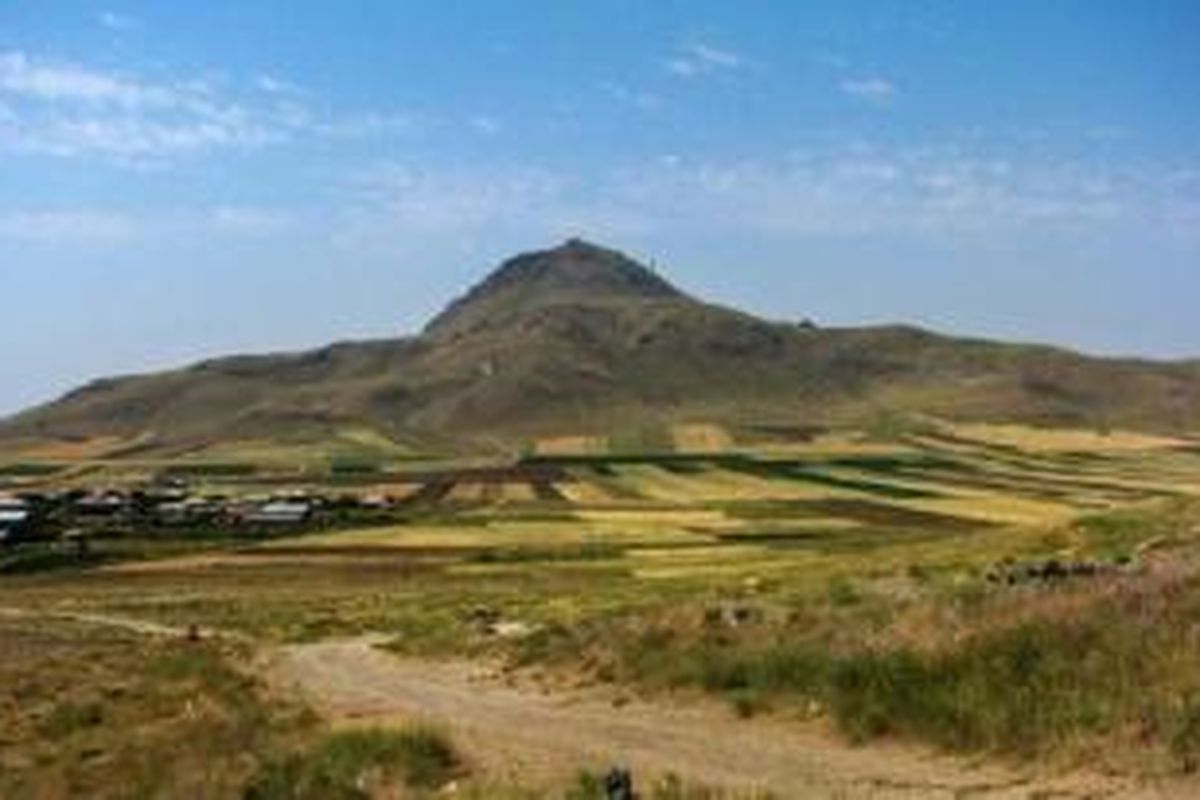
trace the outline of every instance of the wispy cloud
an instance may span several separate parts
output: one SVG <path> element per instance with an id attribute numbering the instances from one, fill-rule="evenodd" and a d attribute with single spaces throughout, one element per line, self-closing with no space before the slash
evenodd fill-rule
<path id="1" fill-rule="evenodd" d="M 19 51 L 0 53 L 0 100 L 8 99 L 11 115 L 0 123 L 0 149 L 28 153 L 68 156 L 99 154 L 129 161 L 154 160 L 216 147 L 256 146 L 285 139 L 289 134 L 287 118 L 274 107 L 251 106 L 220 95 L 204 81 L 153 82 L 70 63 L 36 60 Z"/>
<path id="2" fill-rule="evenodd" d="M 363 139 L 409 133 L 423 124 L 424 120 L 420 115 L 405 113 L 365 112 L 328 119 L 310 121 L 304 127 L 318 135 L 334 139 Z"/>
<path id="3" fill-rule="evenodd" d="M 262 74 L 240 85 L 214 85 L 202 78 L 159 80 L 72 63 L 35 58 L 19 50 L 0 54 L 0 151 L 68 157 L 101 156 L 123 163 L 143 165 L 216 149 L 247 149 L 289 142 L 305 137 L 355 138 L 395 133 L 409 127 L 412 119 L 405 115 L 375 112 L 342 116 L 319 115 L 308 106 L 304 90 L 280 77 Z"/>
<path id="4" fill-rule="evenodd" d="M 213 206 L 118 210 L 94 208 L 27 209 L 0 211 L 0 242 L 52 246 L 117 246 L 154 241 L 178 241 L 180 237 L 201 237 L 205 240 L 260 238 L 283 235 L 293 230 L 297 223 L 296 213 L 287 209 L 248 205 L 219 205 Z"/>
<path id="5" fill-rule="evenodd" d="M 111 74 L 66 63 L 52 63 L 35 61 L 20 51 L 0 52 L 0 92 L 18 97 L 49 102 L 79 101 L 99 105 L 114 105 L 128 108 L 171 105 L 179 101 L 175 92 L 161 87 L 151 87 Z"/>
<path id="6" fill-rule="evenodd" d="M 625 195 L 646 204 L 646 214 L 656 209 L 660 218 L 687 219 L 690 225 L 727 225 L 731 230 L 793 236 L 822 235 L 897 235 L 939 239 L 1034 232 L 1103 235 L 1115 229 L 1169 232 L 1190 199 L 1170 189 L 1168 170 L 1142 165 L 1135 169 L 1118 169 L 1104 164 L 1060 161 L 1016 160 L 954 147 L 914 149 L 872 148 L 799 152 L 786 158 L 693 164 L 669 170 L 647 171 L 631 180 Z"/>
<path id="7" fill-rule="evenodd" d="M 898 91 L 894 84 L 889 80 L 879 77 L 866 77 L 868 78 L 846 79 L 840 82 L 839 87 L 844 93 L 864 101 L 877 105 L 888 105 L 896 98 Z"/>
<path id="8" fill-rule="evenodd" d="M 344 206 L 353 210 L 340 221 L 344 241 L 398 243 L 407 237 L 480 238 L 521 232 L 529 238 L 559 235 L 568 230 L 599 236 L 637 236 L 655 233 L 694 235 L 696 231 L 719 232 L 730 237 L 763 236 L 801 239 L 814 236 L 857 237 L 896 236 L 940 241 L 1041 234 L 1103 237 L 1119 230 L 1180 236 L 1180 231 L 1195 230 L 1200 187 L 1180 191 L 1176 170 L 1145 165 L 1123 170 L 1105 164 L 1024 159 L 954 146 L 916 148 L 849 146 L 805 151 L 763 160 L 697 161 L 674 156 L 631 163 L 597 174 L 521 168 L 441 169 L 381 165 L 357 176 Z"/>
<path id="9" fill-rule="evenodd" d="M 647 111 L 659 108 L 662 103 L 661 98 L 656 93 L 637 89 L 619 83 L 608 81 L 604 81 L 599 84 L 599 89 L 606 95 L 617 102 L 643 111 Z"/>
<path id="10" fill-rule="evenodd" d="M 744 63 L 744 57 L 734 51 L 702 43 L 693 42 L 680 47 L 675 54 L 665 60 L 664 65 L 668 72 L 683 78 L 694 78 L 718 72 L 739 69 Z"/>
<path id="11" fill-rule="evenodd" d="M 111 31 L 118 33 L 126 32 L 134 30 L 140 27 L 139 23 L 135 18 L 109 10 L 102 10 L 96 16 L 96 20 L 99 25 Z"/>
<path id="12" fill-rule="evenodd" d="M 130 241 L 138 235 L 140 226 L 135 218 L 123 214 L 90 210 L 56 210 L 52 211 L 28 211 L 0 212 L 0 240 L 27 243 L 59 245 L 64 243 L 103 244 L 116 244 Z"/>
<path id="13" fill-rule="evenodd" d="M 487 135 L 494 135 L 500 133 L 503 129 L 503 125 L 497 118 L 484 114 L 480 114 L 469 118 L 468 123 L 471 128 L 480 133 Z"/>
<path id="14" fill-rule="evenodd" d="M 250 206 L 219 206 L 200 216 L 198 222 L 200 227 L 208 227 L 217 233 L 257 237 L 274 235 L 286 232 L 292 228 L 294 220 L 291 214 L 281 210 Z"/>
<path id="15" fill-rule="evenodd" d="M 299 86 L 277 76 L 263 73 L 256 76 L 254 80 L 255 87 L 261 91 L 268 94 L 298 97 L 307 94 Z"/>
<path id="16" fill-rule="evenodd" d="M 812 237 L 860 238 L 893 237 L 951 244 L 1047 235 L 1098 241 L 1124 234 L 1161 237 L 1193 248 L 1200 240 L 1200 183 L 1196 166 L 1184 164 L 1123 166 L 1037 157 L 958 145 L 912 148 L 862 144 L 819 147 L 758 159 L 705 160 L 676 155 L 632 161 L 603 171 L 567 170 L 509 163 L 462 165 L 386 162 L 364 167 L 331 185 L 324 211 L 314 210 L 329 226 L 314 229 L 296 209 L 242 204 L 119 212 L 90 209 L 40 209 L 0 212 L 0 241 L 38 245 L 87 244 L 118 246 L 136 241 L 179 241 L 183 237 L 251 238 L 267 241 L 303 230 L 321 230 L 339 246 L 371 252 L 398 252 L 420 243 L 431 251 L 453 250 L 464 242 L 535 241 L 571 234 L 622 239 L 661 235 L 690 237 L 699 231 L 732 239 L 765 238 L 802 242 Z"/>
<path id="17" fill-rule="evenodd" d="M 619 206 L 610 186 L 593 185 L 581 175 L 532 166 L 434 167 L 382 162 L 352 175 L 347 183 L 333 240 L 348 248 L 381 251 L 409 248 L 415 242 L 437 243 L 437 247 L 453 248 L 469 240 L 533 241 L 573 234 L 607 237 L 646 232 L 649 224 L 636 209 Z"/>

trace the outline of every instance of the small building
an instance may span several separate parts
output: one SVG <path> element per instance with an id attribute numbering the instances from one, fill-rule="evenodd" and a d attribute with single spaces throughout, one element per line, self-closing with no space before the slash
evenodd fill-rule
<path id="1" fill-rule="evenodd" d="M 373 493 L 358 498 L 358 504 L 361 508 L 373 510 L 385 510 L 391 508 L 393 504 L 393 500 L 389 495 L 380 493 Z"/>
<path id="2" fill-rule="evenodd" d="M 154 508 L 154 517 L 160 524 L 194 524 L 211 523 L 219 520 L 224 512 L 224 504 L 200 497 L 187 497 L 183 499 L 173 499 L 158 503 Z"/>
<path id="3" fill-rule="evenodd" d="M 246 522 L 253 524 L 282 525 L 293 525 L 307 522 L 312 516 L 313 507 L 310 502 L 295 500 L 274 500 L 258 506 L 249 511 L 244 518 Z"/>
<path id="4" fill-rule="evenodd" d="M 87 516 L 108 517 L 115 516 L 126 510 L 128 506 L 128 498 L 120 493 L 112 491 L 91 493 L 74 501 L 74 509 L 76 513 Z"/>
<path id="5" fill-rule="evenodd" d="M 32 512 L 27 502 L 23 499 L 12 497 L 0 497 L 0 543 L 7 544 L 23 537 L 30 533 L 32 522 Z"/>

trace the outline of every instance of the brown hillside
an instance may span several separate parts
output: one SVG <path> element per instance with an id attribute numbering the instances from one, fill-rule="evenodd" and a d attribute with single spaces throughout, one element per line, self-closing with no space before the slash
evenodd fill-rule
<path id="1" fill-rule="evenodd" d="M 1058 349 L 952 338 L 909 327 L 822 329 L 770 322 L 691 298 L 647 268 L 617 252 L 574 240 L 557 248 L 514 257 L 438 315 L 420 335 L 411 338 L 338 344 L 304 353 L 223 358 L 167 373 L 98 381 L 0 424 L 0 439 L 56 439 L 105 436 L 140 437 L 170 449 L 248 438 L 292 440 L 320 438 L 347 426 L 372 428 L 395 440 L 469 445 L 557 432 L 610 431 L 683 419 L 739 424 L 764 420 L 803 422 L 884 409 L 929 412 L 956 418 L 1179 431 L 1200 429 L 1200 365 L 1093 358 Z"/>

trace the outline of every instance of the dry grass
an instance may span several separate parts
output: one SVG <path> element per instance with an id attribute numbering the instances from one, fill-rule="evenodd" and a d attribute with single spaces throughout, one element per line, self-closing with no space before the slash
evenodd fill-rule
<path id="1" fill-rule="evenodd" d="M 949 427 L 950 431 L 957 436 L 990 445 L 1013 447 L 1032 453 L 1074 452 L 1109 453 L 1128 451 L 1147 451 L 1169 449 L 1185 444 L 1181 439 L 1120 430 L 1103 432 L 1094 430 L 1054 428 L 1038 428 L 1020 425 L 976 424 L 957 424 Z"/>
<path id="2" fill-rule="evenodd" d="M 1069 505 L 995 493 L 959 491 L 957 496 L 903 501 L 903 506 L 948 514 L 963 518 L 998 524 L 1035 526 L 1063 523 L 1078 515 L 1079 510 Z"/>
<path id="3" fill-rule="evenodd" d="M 19 440 L 5 445 L 5 459 L 19 460 L 72 462 L 103 458 L 107 453 L 138 444 L 139 440 L 129 440 L 116 437 L 97 437 L 77 440 L 49 441 L 42 440 L 23 442 Z"/>
<path id="4" fill-rule="evenodd" d="M 676 452 L 695 452 L 708 453 L 723 452 L 732 448 L 734 443 L 733 438 L 724 427 L 712 424 L 688 424 L 674 426 L 671 431 Z"/>
<path id="5" fill-rule="evenodd" d="M 309 724 L 299 712 L 267 708 L 261 688 L 229 664 L 239 656 L 214 644 L 158 639 L 60 620 L 0 618 L 0 716 L 0 797 L 235 797 L 258 763 L 291 737 L 306 735 Z"/>
<path id="6" fill-rule="evenodd" d="M 601 455 L 609 451 L 606 437 L 594 436 L 574 435 L 542 438 L 537 440 L 534 447 L 536 453 L 540 455 Z"/>

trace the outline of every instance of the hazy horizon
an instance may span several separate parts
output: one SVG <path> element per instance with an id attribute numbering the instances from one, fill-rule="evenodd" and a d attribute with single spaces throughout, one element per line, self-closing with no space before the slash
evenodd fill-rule
<path id="1" fill-rule="evenodd" d="M 761 3 L 748 10 L 720 2 L 464 3 L 362 3 L 353 8 L 266 2 L 168 7 L 142 2 L 66 2 L 0 9 L 0 293 L 8 301 L 0 325 L 0 364 L 11 378 L 0 389 L 0 416 L 48 399 L 91 378 L 176 366 L 220 354 L 297 349 L 337 340 L 408 334 L 507 256 L 578 235 L 655 262 L 669 280 L 700 297 L 772 318 L 809 318 L 832 325 L 908 322 L 958 334 L 1050 343 L 1096 353 L 1176 358 L 1200 356 L 1200 271 L 1200 50 L 1200 8 L 1191 2 L 1021 2 L 1002 7 L 957 3 Z"/>

